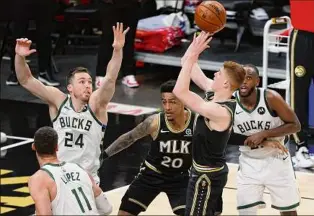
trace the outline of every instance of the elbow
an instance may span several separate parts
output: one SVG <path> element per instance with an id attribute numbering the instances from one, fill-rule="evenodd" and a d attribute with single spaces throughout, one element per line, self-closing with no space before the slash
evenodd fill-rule
<path id="1" fill-rule="evenodd" d="M 301 125 L 299 121 L 296 121 L 294 125 L 295 127 L 295 132 L 299 132 L 301 129 Z"/>
<path id="2" fill-rule="evenodd" d="M 17 75 L 17 78 L 20 85 L 24 87 L 27 86 L 28 83 L 33 77 L 29 75 L 23 76 L 25 77 L 21 77 Z"/>
<path id="3" fill-rule="evenodd" d="M 183 98 L 185 93 L 186 93 L 186 90 L 183 88 L 182 88 L 175 86 L 174 90 L 173 88 L 173 93 L 178 99 L 182 99 Z"/>

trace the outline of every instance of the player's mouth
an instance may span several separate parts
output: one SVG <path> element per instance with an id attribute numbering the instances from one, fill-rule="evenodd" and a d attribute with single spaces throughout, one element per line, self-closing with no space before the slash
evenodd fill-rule
<path id="1" fill-rule="evenodd" d="M 242 93 L 246 93 L 248 91 L 248 87 L 245 86 L 241 86 L 240 89 L 241 94 Z"/>

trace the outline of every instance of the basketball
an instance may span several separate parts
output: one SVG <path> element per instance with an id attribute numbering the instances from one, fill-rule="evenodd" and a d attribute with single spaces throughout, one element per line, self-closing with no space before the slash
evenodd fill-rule
<path id="1" fill-rule="evenodd" d="M 204 1 L 196 7 L 195 13 L 194 17 L 195 23 L 201 30 L 214 34 L 223 29 L 226 23 L 226 13 L 225 9 L 223 5 L 216 1 Z"/>

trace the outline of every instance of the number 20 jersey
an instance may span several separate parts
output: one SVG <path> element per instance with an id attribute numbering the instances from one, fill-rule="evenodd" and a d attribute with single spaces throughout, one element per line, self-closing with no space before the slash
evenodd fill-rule
<path id="1" fill-rule="evenodd" d="M 99 182 L 97 172 L 100 166 L 100 160 L 102 141 L 104 135 L 105 127 L 95 116 L 88 104 L 85 107 L 81 112 L 77 112 L 74 110 L 70 96 L 68 96 L 59 108 L 57 116 L 53 121 L 53 127 L 58 132 L 59 139 L 57 155 L 59 160 L 69 162 L 77 163 L 94 177 L 95 181 Z"/>
<path id="2" fill-rule="evenodd" d="M 192 146 L 193 124 L 195 115 L 188 109 L 189 115 L 188 120 L 186 121 L 184 129 L 177 131 L 172 129 L 163 112 L 159 113 L 159 129 L 156 138 L 152 141 L 151 146 L 145 161 L 145 165 L 156 172 L 162 174 L 169 174 L 174 173 L 187 172 L 191 166 L 192 162 Z"/>

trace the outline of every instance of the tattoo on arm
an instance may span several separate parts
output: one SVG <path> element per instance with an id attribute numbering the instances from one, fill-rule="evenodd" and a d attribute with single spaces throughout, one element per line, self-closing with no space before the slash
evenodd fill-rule
<path id="1" fill-rule="evenodd" d="M 152 124 L 153 120 L 154 122 L 155 115 L 152 115 L 146 119 L 136 127 L 132 130 L 122 135 L 109 146 L 105 151 L 108 156 L 109 157 L 127 148 L 131 145 L 136 141 L 150 134 L 151 134 Z"/>

